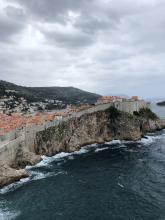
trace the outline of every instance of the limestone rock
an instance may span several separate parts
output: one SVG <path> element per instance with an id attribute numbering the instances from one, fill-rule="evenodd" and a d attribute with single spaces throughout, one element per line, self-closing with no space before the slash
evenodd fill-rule
<path id="1" fill-rule="evenodd" d="M 78 118 L 72 118 L 62 122 L 57 126 L 51 127 L 43 131 L 37 133 L 35 143 L 36 141 L 36 150 L 35 148 L 37 154 L 45 154 L 51 156 L 59 152 L 64 151 L 74 151 L 85 145 L 95 143 L 102 143 L 113 139 L 128 140 L 134 141 L 138 140 L 147 132 L 154 131 L 162 128 L 161 120 L 148 120 L 144 118 L 139 118 L 130 114 L 122 112 L 114 117 L 110 112 L 106 111 L 101 111 L 89 114 L 85 114 Z"/>
<path id="2" fill-rule="evenodd" d="M 22 178 L 28 177 L 28 172 L 27 174 L 26 170 L 22 169 L 18 170 L 11 168 L 5 165 L 0 165 L 0 185 L 1 187 L 14 182 L 20 180 Z"/>

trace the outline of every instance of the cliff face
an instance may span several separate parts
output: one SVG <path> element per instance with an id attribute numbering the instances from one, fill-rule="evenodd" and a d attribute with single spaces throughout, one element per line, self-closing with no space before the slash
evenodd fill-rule
<path id="1" fill-rule="evenodd" d="M 40 155 L 36 155 L 35 153 L 31 152 L 27 149 L 23 140 L 15 139 L 17 140 L 15 140 L 0 150 L 0 186 L 3 186 L 19 180 L 22 178 L 28 177 L 28 174 L 25 169 L 22 169 L 27 165 L 33 165 L 39 162 L 41 159 Z"/>
<path id="2" fill-rule="evenodd" d="M 137 140 L 141 138 L 145 132 L 156 130 L 162 128 L 162 126 L 158 120 L 155 121 L 137 117 L 123 112 L 120 112 L 112 108 L 102 111 L 89 114 L 83 115 L 79 118 L 72 118 L 66 121 L 64 121 L 59 125 L 37 133 L 36 138 L 36 146 L 35 150 L 37 154 L 44 154 L 50 156 L 55 154 L 61 151 L 74 151 L 78 149 L 84 145 L 95 143 L 100 143 L 114 139 L 129 140 Z"/>
<path id="3" fill-rule="evenodd" d="M 30 147 L 26 146 L 26 141 L 23 139 L 19 140 L 19 139 L 14 140 L 14 141 L 0 151 L 0 186 L 2 186 L 18 180 L 29 175 L 26 172 L 23 168 L 27 165 L 33 165 L 37 163 L 41 160 L 41 155 L 46 155 L 51 156 L 61 151 L 74 151 L 79 149 L 83 146 L 88 144 L 97 143 L 101 143 L 115 139 L 128 140 L 135 141 L 139 139 L 147 132 L 154 131 L 160 129 L 165 128 L 165 121 L 161 121 L 158 119 L 152 120 L 148 118 L 135 116 L 119 111 L 111 107 L 106 110 L 94 112 L 93 113 L 85 114 L 79 117 L 75 117 L 61 121 L 59 125 L 49 128 L 43 131 L 37 132 L 34 136 L 33 144 Z"/>

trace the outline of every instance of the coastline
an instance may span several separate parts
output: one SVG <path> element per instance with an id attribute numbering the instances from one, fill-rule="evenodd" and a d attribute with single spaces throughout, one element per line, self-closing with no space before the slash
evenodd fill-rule
<path id="1" fill-rule="evenodd" d="M 109 142 L 105 142 L 106 147 L 102 147 L 102 144 L 97 144 L 97 143 L 90 145 L 85 146 L 80 149 L 80 150 L 68 153 L 69 152 L 61 152 L 51 157 L 45 156 L 41 156 L 42 160 L 38 163 L 32 166 L 26 166 L 25 169 L 28 172 L 29 176 L 25 178 L 22 178 L 19 180 L 4 186 L 0 188 L 0 194 L 5 194 L 11 191 L 15 190 L 28 183 L 32 181 L 34 181 L 57 175 L 55 176 L 65 174 L 65 172 L 60 171 L 56 173 L 52 173 L 50 172 L 46 174 L 40 173 L 33 171 L 37 168 L 49 167 L 52 162 L 60 162 L 60 164 L 66 161 L 75 159 L 78 156 L 89 153 L 89 152 L 98 153 L 102 151 L 105 151 L 109 149 L 115 149 L 126 148 L 126 144 L 136 143 L 144 146 L 148 146 L 156 140 L 160 139 L 163 136 L 161 135 L 165 136 L 165 133 L 161 134 L 156 132 L 152 132 L 153 136 L 149 133 L 143 138 L 137 141 L 135 141 L 113 140 Z M 162 130 L 165 131 L 165 129 Z M 93 151 L 90 150 L 94 149 L 93 150 Z M 115 146 L 118 145 L 117 147 Z"/>
<path id="2" fill-rule="evenodd" d="M 165 121 L 160 119 L 154 120 L 143 118 L 139 118 L 123 112 L 113 118 L 112 112 L 107 109 L 104 111 L 100 111 L 88 114 L 84 114 L 77 118 L 73 118 L 63 121 L 59 125 L 45 129 L 47 130 L 37 132 L 34 141 L 34 147 L 29 150 L 23 141 L 21 145 L 16 146 L 14 154 L 15 154 L 13 162 L 12 160 L 10 165 L 1 162 L 1 167 L 0 171 L 1 175 L 0 180 L 0 186 L 2 187 L 7 185 L 20 179 L 28 177 L 28 173 L 25 168 L 28 165 L 35 165 L 39 163 L 42 159 L 41 155 L 45 155 L 50 157 L 56 155 L 61 152 L 69 152 L 67 153 L 75 152 L 83 148 L 84 146 L 94 144 L 99 144 L 115 140 L 126 141 L 136 141 L 140 140 L 143 136 L 150 132 L 152 132 L 163 129 L 165 128 Z"/>

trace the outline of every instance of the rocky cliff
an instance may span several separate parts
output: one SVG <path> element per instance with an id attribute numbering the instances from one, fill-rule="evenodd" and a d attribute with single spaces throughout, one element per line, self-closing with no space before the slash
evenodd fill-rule
<path id="1" fill-rule="evenodd" d="M 34 141 L 34 148 L 31 152 L 31 149 L 27 149 L 27 146 L 23 143 L 17 147 L 15 147 L 13 159 L 6 164 L 1 161 L 0 178 L 0 186 L 2 186 L 27 176 L 28 175 L 25 170 L 22 170 L 22 168 L 29 164 L 33 165 L 41 160 L 40 155 L 46 155 L 51 156 L 59 152 L 64 151 L 74 151 L 79 149 L 83 146 L 88 144 L 97 143 L 101 143 L 115 139 L 128 140 L 135 141 L 140 139 L 147 132 L 153 131 L 165 128 L 165 121 L 161 121 L 150 113 L 132 115 L 124 112 L 119 111 L 112 107 L 105 110 L 86 114 L 79 117 L 74 117 L 63 120 L 59 125 L 52 127 L 36 133 Z"/>
<path id="2" fill-rule="evenodd" d="M 101 111 L 89 114 L 85 114 L 78 118 L 72 118 L 68 120 L 63 122 L 59 125 L 37 133 L 36 138 L 36 147 L 35 149 L 36 153 L 41 155 L 43 154 L 51 156 L 61 151 L 74 151 L 80 148 L 85 145 L 95 143 L 101 143 L 115 139 L 128 140 L 135 141 L 141 138 L 145 133 L 163 128 L 165 124 L 158 119 L 152 120 L 148 118 L 140 117 L 136 116 L 123 112 L 119 111 L 112 107 L 104 111 Z"/>

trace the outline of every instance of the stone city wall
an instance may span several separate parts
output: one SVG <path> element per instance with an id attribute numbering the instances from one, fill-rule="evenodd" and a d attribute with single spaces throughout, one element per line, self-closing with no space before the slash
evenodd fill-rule
<path id="1" fill-rule="evenodd" d="M 24 135 L 19 137 L 14 140 L 7 142 L 9 143 L 4 143 L 4 145 L 1 145 L 0 148 L 0 164 L 6 164 L 10 166 L 11 166 L 13 161 L 15 160 L 17 152 L 19 147 L 24 147 L 25 145 L 25 139 Z"/>
<path id="2" fill-rule="evenodd" d="M 70 115 L 71 116 L 65 117 L 59 116 L 54 119 L 53 121 L 49 122 L 45 122 L 40 125 L 27 125 L 24 127 L 17 129 L 16 129 L 9 133 L 5 135 L 0 137 L 0 160 L 9 162 L 13 160 L 15 158 L 16 150 L 19 146 L 20 144 L 25 146 L 28 151 L 34 152 L 35 150 L 35 143 L 36 133 L 40 131 L 42 131 L 54 126 L 58 125 L 61 121 L 65 121 L 69 119 L 70 118 L 76 117 L 80 117 L 84 114 L 87 114 L 99 111 L 103 111 L 107 109 L 111 106 L 113 106 L 122 111 L 127 112 L 131 114 L 135 111 L 139 111 L 141 109 L 139 108 L 144 108 L 149 107 L 147 103 L 143 101 L 125 101 L 123 102 L 119 102 L 103 104 L 94 106 L 88 109 L 84 110 L 80 112 L 75 112 Z"/>

